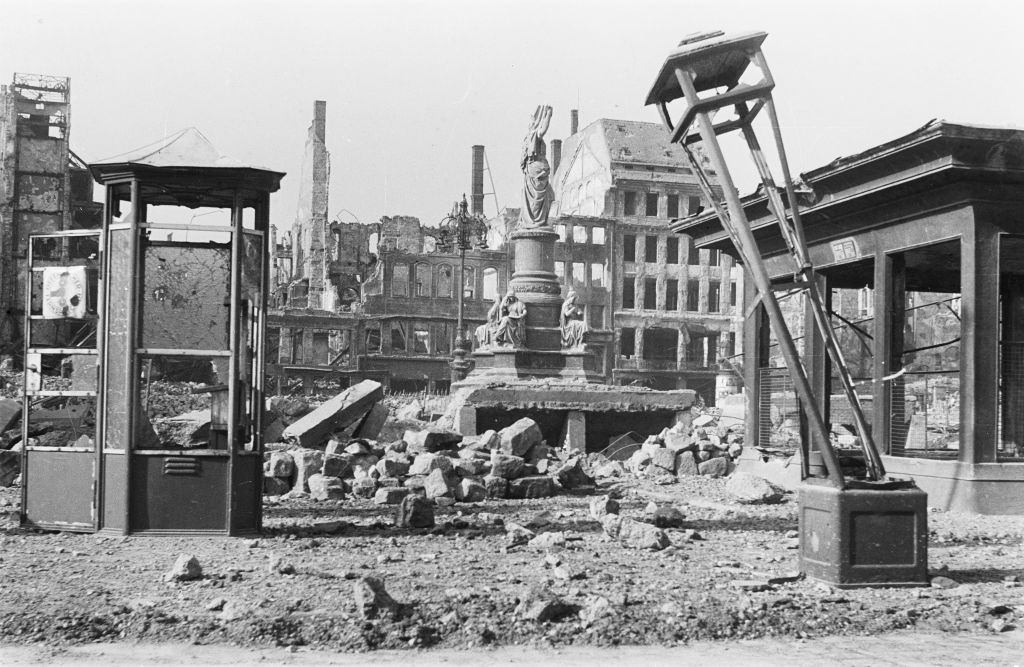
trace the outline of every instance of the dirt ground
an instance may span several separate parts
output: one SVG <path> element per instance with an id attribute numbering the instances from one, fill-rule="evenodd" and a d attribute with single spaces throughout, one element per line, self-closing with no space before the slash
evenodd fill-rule
<path id="1" fill-rule="evenodd" d="M 21 530 L 17 524 L 18 489 L 0 489 L 0 645 L 63 651 L 76 644 L 102 642 L 243 646 L 256 651 L 276 647 L 353 652 L 381 649 L 474 649 L 517 646 L 551 650 L 644 645 L 674 646 L 692 641 L 773 638 L 789 642 L 843 635 L 876 635 L 903 629 L 993 637 L 1014 635 L 1024 609 L 1023 517 L 985 517 L 930 511 L 930 570 L 960 584 L 949 588 L 836 590 L 814 581 L 786 578 L 797 570 L 795 498 L 768 507 L 732 504 L 724 490 L 725 480 L 694 477 L 664 487 L 640 480 L 623 483 L 622 515 L 639 517 L 650 499 L 681 508 L 696 535 L 669 529 L 674 546 L 662 551 L 635 551 L 608 540 L 587 510 L 592 493 L 537 500 L 500 500 L 438 508 L 436 529 L 395 529 L 391 509 L 360 500 L 320 502 L 294 500 L 266 506 L 265 534 L 257 540 L 234 538 L 109 537 Z M 354 581 L 369 574 L 380 578 L 402 607 L 398 616 L 364 620 L 357 612 L 353 594 Z M 533 526 L 534 532 L 567 531 L 566 548 L 508 547 L 499 519 Z M 566 604 L 559 618 L 542 622 L 525 619 L 516 606 L 540 589 L 554 593 Z M 193 554 L 203 567 L 202 579 L 170 584 L 162 576 L 181 553 Z M 750 590 L 743 580 L 783 579 L 762 590 Z"/>

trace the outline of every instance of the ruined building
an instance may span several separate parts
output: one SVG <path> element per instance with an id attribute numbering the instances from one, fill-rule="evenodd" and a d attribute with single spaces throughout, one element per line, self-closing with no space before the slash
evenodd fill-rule
<path id="1" fill-rule="evenodd" d="M 422 226 L 417 218 L 409 216 L 385 216 L 376 224 L 327 220 L 329 156 L 325 143 L 326 102 L 319 101 L 314 104 L 314 119 L 307 141 L 301 177 L 298 215 L 290 234 L 276 239 L 272 274 L 278 284 L 268 322 L 268 373 L 283 383 L 288 378 L 302 379 L 307 386 L 321 379 L 346 384 L 355 379 L 374 378 L 397 390 L 447 391 L 450 375 L 449 362 L 456 333 L 460 257 L 457 250 L 446 246 L 439 229 Z M 509 278 L 505 251 L 476 248 L 467 251 L 464 287 L 465 328 L 469 335 L 483 322 L 493 299 L 506 289 Z"/>
<path id="2" fill-rule="evenodd" d="M 584 301 L 595 341 L 603 345 L 611 382 L 618 384 L 638 383 L 661 389 L 694 388 L 706 399 L 713 399 L 719 362 L 735 353 L 741 315 L 737 309 L 743 274 L 734 268 L 732 259 L 719 251 L 697 250 L 688 236 L 672 234 L 668 226 L 673 220 L 697 214 L 702 207 L 699 187 L 679 147 L 666 146 L 665 130 L 660 124 L 600 118 L 577 132 L 575 112 L 571 136 L 563 142 L 553 142 L 558 169 L 553 178 L 560 242 L 556 246 L 556 270 Z"/>
<path id="3" fill-rule="evenodd" d="M 70 149 L 70 78 L 27 74 L 15 74 L 11 86 L 0 86 L 0 357 L 20 355 L 23 332 L 27 240 L 30 235 L 73 229 L 96 228 L 100 223 L 102 205 L 92 201 L 93 181 L 83 162 Z"/>
<path id="4" fill-rule="evenodd" d="M 700 191 L 681 156 L 666 148 L 661 125 L 631 121 L 599 120 L 551 147 L 556 200 L 552 222 L 560 237 L 555 245 L 556 270 L 563 282 L 563 291 L 576 290 L 590 328 L 588 345 L 600 359 L 599 374 L 607 382 L 667 388 L 691 388 L 713 401 L 720 358 L 733 353 L 739 273 L 721 252 L 696 251 L 687 238 L 669 233 L 669 222 L 700 211 Z M 328 153 L 325 144 L 325 103 L 317 101 L 306 148 L 297 217 L 291 233 L 275 240 L 274 274 L 278 285 L 268 326 L 268 371 L 277 378 L 328 379 L 346 383 L 355 378 L 372 378 L 401 390 L 447 390 L 456 325 L 459 254 L 443 242 L 443 233 L 409 216 L 384 216 L 375 224 L 327 220 Z M 507 289 L 512 261 L 507 237 L 518 219 L 518 210 L 509 207 L 487 222 L 486 246 L 466 251 L 465 327 L 469 336 L 482 323 L 493 300 Z M 483 215 L 483 146 L 472 147 L 471 213 Z"/>

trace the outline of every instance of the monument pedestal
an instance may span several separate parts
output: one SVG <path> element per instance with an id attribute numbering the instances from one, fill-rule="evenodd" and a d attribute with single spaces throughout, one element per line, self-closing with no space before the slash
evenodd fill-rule
<path id="1" fill-rule="evenodd" d="M 561 284 L 554 270 L 554 245 L 559 235 L 548 224 L 541 227 L 516 230 L 511 236 L 514 246 L 515 266 L 509 287 L 526 308 L 526 334 L 524 348 L 495 344 L 473 353 L 474 369 L 458 386 L 473 385 L 492 381 L 537 378 L 553 378 L 589 382 L 600 382 L 600 371 L 596 356 L 584 346 L 568 350 L 561 347 L 560 315 L 562 304 Z"/>

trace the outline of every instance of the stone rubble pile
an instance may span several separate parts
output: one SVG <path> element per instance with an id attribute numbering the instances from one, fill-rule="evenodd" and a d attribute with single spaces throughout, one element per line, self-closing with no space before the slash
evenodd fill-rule
<path id="1" fill-rule="evenodd" d="M 702 475 L 712 477 L 723 477 L 731 474 L 736 468 L 736 461 L 743 452 L 743 421 L 722 419 L 720 411 L 711 408 L 694 417 L 689 423 L 682 421 L 656 435 L 649 436 L 625 461 L 611 460 L 600 454 L 591 454 L 587 459 L 594 476 L 599 479 L 625 476 L 629 474 L 667 484 L 687 475 Z"/>
<path id="2" fill-rule="evenodd" d="M 438 505 L 498 498 L 538 498 L 552 496 L 564 490 L 591 486 L 595 483 L 585 470 L 583 457 L 557 452 L 547 446 L 537 422 L 524 418 L 499 431 L 488 431 L 478 436 L 466 436 L 435 426 L 406 430 L 400 440 L 387 443 L 364 437 L 353 437 L 336 433 L 321 447 L 280 443 L 268 445 L 264 467 L 264 494 L 289 498 L 308 497 L 314 500 L 333 500 L 351 497 L 369 499 L 380 505 L 398 505 L 410 496 L 421 496 Z"/>

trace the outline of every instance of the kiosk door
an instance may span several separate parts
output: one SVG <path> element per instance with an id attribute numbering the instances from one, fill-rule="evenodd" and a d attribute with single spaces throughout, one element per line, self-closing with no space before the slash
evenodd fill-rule
<path id="1" fill-rule="evenodd" d="M 28 240 L 28 261 L 25 291 L 25 339 L 22 438 L 22 524 L 51 529 L 90 531 L 96 530 L 97 401 L 98 369 L 97 330 L 100 231 L 83 230 L 30 236 Z"/>

